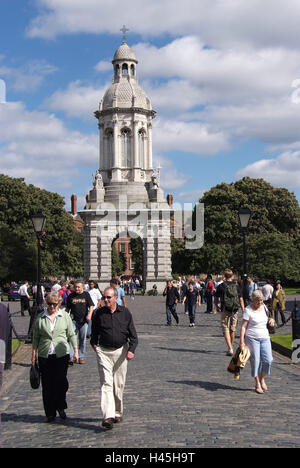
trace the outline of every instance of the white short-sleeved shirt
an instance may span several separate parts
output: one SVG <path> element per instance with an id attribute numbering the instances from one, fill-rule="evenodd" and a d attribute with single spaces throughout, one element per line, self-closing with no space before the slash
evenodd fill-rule
<path id="1" fill-rule="evenodd" d="M 263 304 L 259 309 L 255 310 L 249 305 L 244 310 L 243 319 L 248 321 L 248 325 L 246 331 L 245 336 L 256 339 L 269 338 L 269 333 L 267 327 L 268 318 Z"/>
<path id="2" fill-rule="evenodd" d="M 96 307 L 98 303 L 98 302 L 102 297 L 101 293 L 100 293 L 99 289 L 95 288 L 91 289 L 88 290 L 88 291 L 91 297 L 94 304 L 94 311 Z"/>

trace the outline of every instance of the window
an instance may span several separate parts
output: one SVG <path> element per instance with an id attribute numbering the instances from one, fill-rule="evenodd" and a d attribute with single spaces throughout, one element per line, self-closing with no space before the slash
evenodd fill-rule
<path id="1" fill-rule="evenodd" d="M 110 129 L 109 129 L 106 132 L 106 144 L 104 160 L 105 168 L 109 168 L 113 166 L 114 145 L 114 143 L 113 131 Z"/>
<path id="2" fill-rule="evenodd" d="M 135 68 L 133 64 L 132 64 L 130 68 L 131 74 L 133 77 L 135 74 Z"/>
<path id="3" fill-rule="evenodd" d="M 119 251 L 122 253 L 126 253 L 126 244 L 124 243 L 120 243 L 119 246 Z"/>
<path id="4" fill-rule="evenodd" d="M 128 64 L 123 64 L 122 67 L 122 75 L 128 75 Z"/>
<path id="5" fill-rule="evenodd" d="M 129 129 L 123 129 L 121 132 L 121 166 L 124 167 L 131 167 L 131 133 Z"/>
<path id="6" fill-rule="evenodd" d="M 144 130 L 139 130 L 138 135 L 138 166 L 142 168 L 145 168 L 145 134 Z"/>

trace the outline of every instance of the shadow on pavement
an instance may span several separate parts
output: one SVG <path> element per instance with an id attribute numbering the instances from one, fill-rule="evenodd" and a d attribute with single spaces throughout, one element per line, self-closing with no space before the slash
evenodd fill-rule
<path id="1" fill-rule="evenodd" d="M 245 388 L 234 387 L 226 385 L 220 383 L 203 381 L 190 381 L 184 380 L 182 381 L 169 381 L 169 383 L 180 384 L 196 386 L 204 389 L 208 391 L 229 390 L 247 392 L 251 392 L 251 389 Z"/>

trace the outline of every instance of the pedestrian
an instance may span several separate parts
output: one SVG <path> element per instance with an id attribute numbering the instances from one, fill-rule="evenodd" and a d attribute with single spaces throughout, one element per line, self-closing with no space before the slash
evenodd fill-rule
<path id="1" fill-rule="evenodd" d="M 262 395 L 268 389 L 265 381 L 265 377 L 270 374 L 270 369 L 273 358 L 270 337 L 267 327 L 268 321 L 271 326 L 274 326 L 274 320 L 267 315 L 267 309 L 263 301 L 263 293 L 259 290 L 255 290 L 251 297 L 251 304 L 245 308 L 243 315 L 243 319 L 240 337 L 240 347 L 248 346 L 251 354 L 250 358 L 251 368 L 251 374 L 255 381 L 255 392 Z"/>
<path id="2" fill-rule="evenodd" d="M 74 350 L 74 360 L 78 361 L 78 353 L 77 342 L 72 321 L 69 314 L 59 309 L 62 300 L 61 295 L 57 292 L 50 292 L 46 298 L 47 307 L 37 318 L 34 324 L 32 346 L 32 365 L 35 365 L 38 356 L 38 364 L 41 376 L 43 404 L 48 423 L 54 421 L 58 412 L 61 419 L 66 419 L 65 409 L 67 408 L 66 395 L 68 388 L 67 372 L 68 368 L 70 348 L 69 343 L 72 343 Z"/>
<path id="3" fill-rule="evenodd" d="M 262 292 L 264 300 L 265 305 L 269 308 L 273 307 L 272 306 L 272 298 L 274 290 L 270 280 L 267 280 L 267 284 L 265 284 L 262 288 Z"/>
<path id="4" fill-rule="evenodd" d="M 102 303 L 101 300 L 102 296 L 100 291 L 93 280 L 89 280 L 88 285 L 89 283 L 89 287 L 88 292 L 90 295 L 92 299 L 94 305 L 93 310 L 93 312 L 98 308 L 102 307 Z M 90 338 L 91 334 L 91 330 L 92 320 L 89 320 L 88 325 L 87 334 L 87 338 Z"/>
<path id="5" fill-rule="evenodd" d="M 221 324 L 224 337 L 228 348 L 227 355 L 229 356 L 233 356 L 233 348 L 238 318 L 238 310 L 240 306 L 243 312 L 244 309 L 244 303 L 241 290 L 238 285 L 233 282 L 233 273 L 230 269 L 226 269 L 224 273 L 224 280 L 218 287 L 216 291 L 214 301 L 217 312 L 221 312 Z M 218 303 L 218 298 L 220 298 L 220 306 Z"/>
<path id="6" fill-rule="evenodd" d="M 92 319 L 92 333 L 90 343 L 96 353 L 100 380 L 101 396 L 101 408 L 103 417 L 102 426 L 108 429 L 112 429 L 114 423 L 121 423 L 123 420 L 123 395 L 126 378 L 128 361 L 133 359 L 138 340 L 132 316 L 129 310 L 125 307 L 118 305 L 117 301 L 118 293 L 115 288 L 109 287 L 104 290 L 103 297 L 105 305 L 104 307 L 96 309 Z"/>
<path id="7" fill-rule="evenodd" d="M 46 292 L 44 286 L 40 284 L 40 289 L 41 297 L 40 299 L 42 303 L 44 303 L 46 295 Z M 37 298 L 38 285 L 36 284 L 34 285 L 33 285 L 31 289 L 32 289 L 33 298 L 36 302 Z"/>
<path id="8" fill-rule="evenodd" d="M 57 292 L 61 289 L 61 285 L 59 284 L 58 280 L 55 280 L 53 285 L 51 289 L 51 292 Z"/>
<path id="9" fill-rule="evenodd" d="M 24 316 L 25 316 L 24 310 L 25 311 L 29 311 L 30 309 L 30 297 L 28 291 L 28 281 L 26 280 L 20 287 L 18 291 L 19 296 L 20 294 L 21 311 L 21 315 Z"/>
<path id="10" fill-rule="evenodd" d="M 118 280 L 114 278 L 110 280 L 110 286 L 116 289 L 117 289 L 118 295 L 117 303 L 121 306 L 126 307 L 126 302 L 125 293 L 123 289 L 123 288 L 120 287 L 120 284 Z"/>
<path id="11" fill-rule="evenodd" d="M 282 320 L 282 324 L 286 324 L 286 319 L 284 314 L 286 297 L 285 293 L 281 285 L 281 284 L 280 280 L 277 280 L 275 284 L 275 288 L 273 292 L 272 299 L 272 308 L 274 312 L 275 317 L 275 321 L 278 325 L 279 324 L 278 319 L 278 312 L 280 312 L 281 320 Z"/>
<path id="12" fill-rule="evenodd" d="M 5 305 L 0 303 L 0 394 L 1 392 L 4 367 L 6 360 L 6 356 L 8 341 L 11 329 L 11 322 L 10 315 L 8 309 Z M 1 413 L 0 415 L 0 428 L 1 426 Z M 0 447 L 1 445 L 1 436 L 0 438 Z"/>
<path id="13" fill-rule="evenodd" d="M 205 296 L 207 305 L 207 309 L 205 313 L 211 314 L 212 312 L 213 314 L 213 301 L 214 289 L 214 285 L 212 279 L 212 275 L 208 275 L 207 278 L 205 288 Z"/>
<path id="14" fill-rule="evenodd" d="M 67 301 L 66 312 L 70 312 L 73 322 L 75 333 L 78 337 L 79 347 L 79 364 L 86 364 L 84 359 L 86 350 L 86 338 L 88 325 L 88 321 L 91 320 L 92 315 L 94 307 L 92 299 L 90 295 L 87 291 L 84 291 L 84 286 L 82 281 L 74 281 L 74 291 L 68 296 Z M 74 360 L 73 348 L 71 345 L 70 352 L 70 360 L 69 364 L 73 366 Z"/>
<path id="15" fill-rule="evenodd" d="M 186 301 L 188 304 L 188 308 L 189 318 L 190 322 L 189 327 L 194 327 L 195 325 L 195 316 L 197 304 L 200 308 L 200 297 L 199 290 L 195 288 L 193 283 L 191 280 L 188 285 L 188 289 L 183 299 L 183 306 Z"/>
<path id="16" fill-rule="evenodd" d="M 62 300 L 60 308 L 64 310 L 65 310 L 67 303 L 67 299 L 69 295 L 71 292 L 69 288 L 68 289 L 68 285 L 67 281 L 62 281 L 61 284 L 61 289 L 58 290 L 58 293 L 61 295 L 62 299 Z"/>
<path id="17" fill-rule="evenodd" d="M 171 326 L 172 322 L 172 314 L 177 324 L 179 323 L 179 318 L 177 313 L 176 310 L 177 303 L 179 302 L 180 298 L 177 288 L 174 287 L 171 280 L 168 280 L 165 288 L 163 292 L 163 296 L 166 296 L 166 306 L 167 326 Z"/>

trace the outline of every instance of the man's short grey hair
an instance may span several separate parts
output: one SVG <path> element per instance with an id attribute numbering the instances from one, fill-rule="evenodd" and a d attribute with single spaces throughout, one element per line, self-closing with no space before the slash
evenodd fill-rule
<path id="1" fill-rule="evenodd" d="M 112 290 L 115 297 L 118 297 L 118 293 L 117 289 L 111 286 L 110 286 L 106 288 L 105 289 L 103 295 L 105 295 L 105 292 L 108 290 Z"/>
<path id="2" fill-rule="evenodd" d="M 257 289 L 255 291 L 254 289 L 254 293 L 253 291 L 251 298 L 253 302 L 254 301 L 257 299 L 263 299 L 263 295 L 261 290 Z"/>

